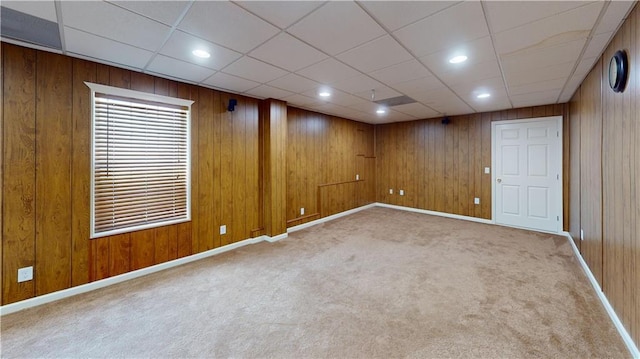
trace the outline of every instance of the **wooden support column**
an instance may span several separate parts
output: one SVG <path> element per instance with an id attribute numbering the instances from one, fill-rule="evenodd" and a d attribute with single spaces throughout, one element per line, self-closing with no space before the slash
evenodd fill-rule
<path id="1" fill-rule="evenodd" d="M 285 102 L 271 99 L 267 99 L 261 103 L 260 124 L 263 144 L 262 149 L 263 160 L 262 169 L 264 196 L 264 222 L 265 234 L 272 237 L 286 233 L 286 150 L 287 128 L 287 106 Z"/>

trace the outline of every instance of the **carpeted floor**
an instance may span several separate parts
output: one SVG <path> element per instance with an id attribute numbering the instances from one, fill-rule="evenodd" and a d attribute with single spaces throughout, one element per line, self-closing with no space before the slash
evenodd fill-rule
<path id="1" fill-rule="evenodd" d="M 616 358 L 631 357 L 588 281 L 565 238 L 513 229 L 381 208 L 374 208 L 290 234 L 289 238 L 273 244 L 265 242 L 54 303 L 2 317 L 1 357 L 118 357 L 373 358 L 407 357 L 412 358 Z"/>

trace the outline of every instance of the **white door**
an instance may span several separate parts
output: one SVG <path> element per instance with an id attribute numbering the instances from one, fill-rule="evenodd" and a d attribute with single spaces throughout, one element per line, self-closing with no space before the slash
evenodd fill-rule
<path id="1" fill-rule="evenodd" d="M 554 232 L 559 232 L 562 228 L 562 116 L 492 123 L 492 128 L 494 171 L 494 218 L 496 223 L 511 226 Z"/>

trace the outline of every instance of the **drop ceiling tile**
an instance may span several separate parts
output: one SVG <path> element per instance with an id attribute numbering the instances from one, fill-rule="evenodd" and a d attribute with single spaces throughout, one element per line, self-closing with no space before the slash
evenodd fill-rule
<path id="1" fill-rule="evenodd" d="M 437 74 L 455 71 L 472 65 L 489 61 L 496 61 L 495 53 L 490 35 L 485 37 L 468 42 L 459 44 L 420 58 L 419 60 L 432 71 Z M 468 57 L 467 61 L 457 64 L 453 64 L 448 61 L 457 55 L 464 55 Z"/>
<path id="2" fill-rule="evenodd" d="M 53 22 L 57 22 L 57 16 L 55 8 L 55 4 L 53 0 L 39 1 L 7 1 L 3 0 L 0 5 L 7 8 L 17 11 L 40 18 L 48 20 Z"/>
<path id="3" fill-rule="evenodd" d="M 363 113 L 375 114 L 376 110 L 380 107 L 380 105 L 373 102 L 367 101 L 360 103 L 349 106 L 348 107 L 358 111 L 365 112 Z"/>
<path id="4" fill-rule="evenodd" d="M 172 27 L 189 4 L 189 2 L 183 1 L 113 1 L 111 0 L 107 2 L 112 3 L 141 15 L 145 16 L 170 26 Z"/>
<path id="5" fill-rule="evenodd" d="M 393 110 L 412 116 L 419 119 L 423 119 L 437 117 L 439 113 L 428 107 L 420 103 L 411 103 L 413 104 L 408 104 L 396 106 L 393 107 Z"/>
<path id="6" fill-rule="evenodd" d="M 507 97 L 507 93 L 501 76 L 493 78 L 476 81 L 461 83 L 456 85 L 452 85 L 451 88 L 464 100 L 471 104 L 471 102 L 477 100 L 476 96 L 482 93 L 489 93 L 493 97 L 499 98 L 502 97 Z"/>
<path id="7" fill-rule="evenodd" d="M 232 3 L 220 1 L 195 1 L 178 27 L 178 28 L 194 35 L 242 53 L 246 53 L 278 33 L 279 29 Z"/>
<path id="8" fill-rule="evenodd" d="M 271 39 L 256 49 L 252 51 L 249 55 L 260 60 L 291 71 L 295 71 L 303 68 L 323 60 L 328 56 L 286 33 L 282 33 Z"/>
<path id="9" fill-rule="evenodd" d="M 218 88 L 232 91 L 233 92 L 245 92 L 252 88 L 256 87 L 260 85 L 259 83 L 231 75 L 226 74 L 221 72 L 217 72 L 212 76 L 204 81 L 205 84 Z"/>
<path id="10" fill-rule="evenodd" d="M 395 31 L 401 27 L 407 25 L 443 10 L 456 4 L 458 2 L 444 1 L 364 1 L 359 3 L 366 8 L 370 14 L 380 21 L 385 27 L 391 31 Z"/>
<path id="11" fill-rule="evenodd" d="M 99 1 L 63 1 L 61 3 L 65 27 L 73 28 L 86 32 L 151 51 L 157 51 L 172 28 L 108 3 Z"/>
<path id="12" fill-rule="evenodd" d="M 497 61 L 494 60 L 490 61 L 463 66 L 456 70 L 440 74 L 440 78 L 447 84 L 451 86 L 456 84 L 468 82 L 476 82 L 485 79 L 500 77 L 501 73 Z"/>
<path id="13" fill-rule="evenodd" d="M 508 109 L 512 108 L 509 100 L 507 97 L 503 97 L 495 98 L 497 97 L 492 97 L 487 99 L 478 99 L 470 103 L 477 112 L 485 112 L 501 110 Z M 482 100 L 487 100 L 483 102 Z"/>
<path id="14" fill-rule="evenodd" d="M 373 71 L 410 60 L 412 56 L 390 36 L 386 35 L 347 51 L 337 56 L 337 58 L 360 71 L 367 73 Z"/>
<path id="15" fill-rule="evenodd" d="M 263 19 L 283 29 L 288 27 L 324 3 L 323 1 L 236 1 L 237 4 Z"/>
<path id="16" fill-rule="evenodd" d="M 93 35 L 88 33 L 65 27 L 64 31 L 66 43 L 66 48 L 68 52 L 87 56 L 95 59 L 99 62 L 102 60 L 135 68 L 142 69 L 153 55 L 153 53 L 142 49 L 121 43 Z"/>
<path id="17" fill-rule="evenodd" d="M 400 112 L 391 109 L 385 114 L 379 117 L 387 121 L 399 122 L 416 120 L 417 118 L 413 116 Z"/>
<path id="18" fill-rule="evenodd" d="M 363 99 L 341 91 L 333 89 L 331 92 L 331 96 L 327 98 L 321 98 L 319 103 L 331 103 L 336 104 L 342 106 L 349 106 L 357 104 L 365 101 Z M 306 91 L 301 94 L 308 97 L 317 97 L 318 89 L 314 89 Z"/>
<path id="19" fill-rule="evenodd" d="M 590 3 L 589 1 L 488 1 L 484 3 L 493 33 L 498 33 L 523 25 L 579 7 L 583 6 Z"/>
<path id="20" fill-rule="evenodd" d="M 218 70 L 228 65 L 242 56 L 240 53 L 233 51 L 181 31 L 176 29 L 170 37 L 166 44 L 162 47 L 161 54 L 194 64 Z M 205 59 L 194 56 L 191 52 L 196 49 L 204 50 L 210 53 L 211 57 Z"/>
<path id="21" fill-rule="evenodd" d="M 336 115 L 340 113 L 349 111 L 350 110 L 342 106 L 336 104 L 330 103 L 324 103 L 310 107 L 315 111 L 320 112 L 325 114 Z"/>
<path id="22" fill-rule="evenodd" d="M 380 36 L 386 32 L 357 5 L 353 2 L 336 1 L 327 3 L 288 29 L 288 32 L 317 48 L 331 55 L 335 55 Z"/>
<path id="23" fill-rule="evenodd" d="M 280 69 L 260 61 L 245 56 L 239 60 L 228 66 L 223 69 L 223 72 L 255 81 L 265 83 L 286 75 L 286 71 Z"/>
<path id="24" fill-rule="evenodd" d="M 411 97 L 411 95 L 417 93 L 421 93 L 438 89 L 443 88 L 444 84 L 439 80 L 436 77 L 430 76 L 427 77 L 419 78 L 391 85 L 394 89 Z"/>
<path id="25" fill-rule="evenodd" d="M 473 109 L 471 108 L 454 93 L 450 89 L 444 88 L 415 95 L 413 98 L 436 111 L 446 115 L 463 114 L 474 113 Z"/>
<path id="26" fill-rule="evenodd" d="M 391 98 L 399 96 L 402 96 L 402 94 L 388 87 L 383 85 L 375 88 L 375 101 Z M 357 96 L 369 101 L 371 100 L 371 88 L 370 90 L 359 92 L 353 94 Z"/>
<path id="27" fill-rule="evenodd" d="M 587 58 L 583 58 L 576 68 L 574 75 L 584 76 L 593 68 L 594 64 L 598 61 L 598 57 Z"/>
<path id="28" fill-rule="evenodd" d="M 297 93 L 304 92 L 311 89 L 320 87 L 320 84 L 316 82 L 292 73 L 289 74 L 272 81 L 268 83 L 268 85 L 292 92 Z"/>
<path id="29" fill-rule="evenodd" d="M 524 49 L 508 55 L 502 55 L 502 68 L 507 76 L 514 72 L 518 72 L 557 65 L 568 62 L 575 62 L 578 58 L 584 46 L 586 39 L 581 39 L 563 44 L 557 44 L 549 47 Z"/>
<path id="30" fill-rule="evenodd" d="M 560 78 L 566 80 L 573 69 L 574 65 L 574 62 L 567 62 L 565 63 L 522 71 L 513 71 L 505 72 L 506 80 L 510 89 L 513 88 L 542 81 L 555 80 Z"/>
<path id="31" fill-rule="evenodd" d="M 296 106 L 308 108 L 309 107 L 316 106 L 324 102 L 321 101 L 316 98 L 306 96 L 299 94 L 293 94 L 293 95 L 285 97 L 282 99 L 288 103 L 292 104 Z"/>
<path id="32" fill-rule="evenodd" d="M 420 78 L 428 77 L 432 76 L 431 72 L 425 68 L 426 67 L 415 59 L 377 70 L 369 73 L 370 76 L 380 81 L 389 85 L 392 85 Z"/>
<path id="33" fill-rule="evenodd" d="M 303 76 L 321 83 L 324 84 L 329 84 L 360 75 L 360 72 L 353 69 L 348 66 L 343 64 L 332 58 L 330 58 L 323 61 L 298 71 L 296 73 Z"/>
<path id="34" fill-rule="evenodd" d="M 266 85 L 261 85 L 246 92 L 246 94 L 260 98 L 264 99 L 268 98 L 281 99 L 288 96 L 290 96 L 294 93 Z"/>
<path id="35" fill-rule="evenodd" d="M 568 102 L 573 96 L 578 88 L 584 80 L 585 76 L 579 76 L 581 77 L 573 76 L 567 83 L 559 99 L 560 104 L 561 103 Z"/>
<path id="36" fill-rule="evenodd" d="M 518 86 L 509 86 L 509 92 L 511 96 L 531 93 L 549 91 L 553 90 L 562 89 L 567 81 L 567 77 L 563 78 L 559 78 L 550 80 L 545 80 L 526 84 Z"/>
<path id="37" fill-rule="evenodd" d="M 613 32 L 617 30 L 622 21 L 630 10 L 638 1 L 621 1 L 612 1 L 608 3 L 609 5 L 604 15 L 601 19 L 596 29 L 595 33 L 598 34 L 609 32 Z"/>
<path id="38" fill-rule="evenodd" d="M 198 83 L 210 76 L 214 74 L 214 70 L 175 59 L 161 55 L 157 55 L 147 67 L 147 70 L 154 72 L 168 75 L 173 77 Z"/>
<path id="39" fill-rule="evenodd" d="M 353 93 L 365 91 L 373 89 L 382 86 L 381 83 L 365 75 L 358 75 L 354 77 L 351 77 L 342 81 L 339 81 L 333 84 L 332 87 L 349 93 Z"/>
<path id="40" fill-rule="evenodd" d="M 603 2 L 596 2 L 560 14 L 549 17 L 515 28 L 499 33 L 494 36 L 495 41 L 494 44 L 499 55 L 506 56 L 523 51 L 531 51 L 587 38 L 596 20 L 603 5 Z"/>
<path id="41" fill-rule="evenodd" d="M 483 12 L 480 2 L 471 1 L 459 4 L 448 8 L 432 16 L 409 25 L 394 32 L 398 39 L 413 52 L 415 56 L 420 57 L 425 56 L 450 47 L 490 35 L 489 34 Z"/>
<path id="42" fill-rule="evenodd" d="M 583 55 L 583 58 L 599 57 L 602 54 L 610 40 L 614 34 L 613 32 L 605 32 L 593 36 L 588 45 Z"/>
<path id="43" fill-rule="evenodd" d="M 523 107 L 543 105 L 556 103 L 556 101 L 558 98 L 561 90 L 559 89 L 552 91 L 545 91 L 541 92 L 510 96 L 514 107 Z"/>

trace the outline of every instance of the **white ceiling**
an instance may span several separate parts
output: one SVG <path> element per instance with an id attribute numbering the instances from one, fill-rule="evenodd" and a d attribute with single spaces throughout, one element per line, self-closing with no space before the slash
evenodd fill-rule
<path id="1" fill-rule="evenodd" d="M 636 1 L 360 1 L 234 1 L 2 1 L 2 6 L 58 23 L 63 45 L 62 53 L 203 86 L 259 98 L 277 98 L 299 107 L 370 123 L 382 123 L 565 102 L 569 100 Z M 371 102 L 373 93 L 376 100 L 406 95 L 418 102 L 392 107 L 383 115 L 376 115 L 378 105 Z M 197 59 L 190 52 L 196 48 L 210 51 L 211 58 Z M 453 65 L 447 61 L 457 54 L 467 55 L 468 61 Z M 333 94 L 325 100 L 318 97 L 320 89 L 328 89 Z M 478 99 L 477 94 L 489 91 L 490 98 Z M 3 36 L 4 41 L 29 45 Z"/>

